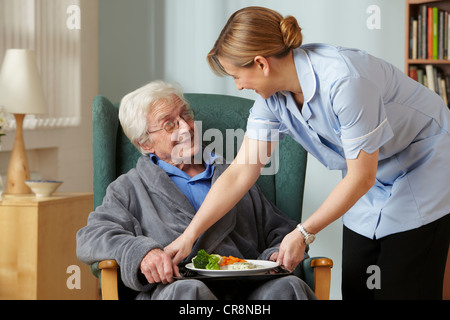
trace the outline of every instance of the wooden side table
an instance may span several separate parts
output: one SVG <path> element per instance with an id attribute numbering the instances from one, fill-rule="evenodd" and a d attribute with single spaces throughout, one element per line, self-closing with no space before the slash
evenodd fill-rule
<path id="1" fill-rule="evenodd" d="M 0 299 L 62 299 L 97 299 L 97 281 L 90 272 L 89 268 L 76 258 L 76 234 L 79 229 L 86 225 L 88 216 L 93 208 L 93 194 L 76 194 L 62 193 L 43 198 L 37 198 L 33 195 L 25 196 L 3 196 L 0 205 Z"/>

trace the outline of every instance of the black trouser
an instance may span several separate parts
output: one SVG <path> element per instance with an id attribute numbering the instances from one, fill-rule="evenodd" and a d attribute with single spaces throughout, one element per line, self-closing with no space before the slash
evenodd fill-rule
<path id="1" fill-rule="evenodd" d="M 343 239 L 342 286 L 342 293 L 343 299 L 442 299 L 443 280 L 450 239 L 450 213 L 436 221 L 416 229 L 398 233 L 379 239 L 371 240 L 352 231 L 344 226 Z"/>

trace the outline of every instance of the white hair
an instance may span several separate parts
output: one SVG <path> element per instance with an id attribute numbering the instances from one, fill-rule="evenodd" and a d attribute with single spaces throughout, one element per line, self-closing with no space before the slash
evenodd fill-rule
<path id="1" fill-rule="evenodd" d="M 144 155 L 148 153 L 139 145 L 142 145 L 149 141 L 152 142 L 151 139 L 147 133 L 147 115 L 151 112 L 158 101 L 162 100 L 171 99 L 171 95 L 174 94 L 187 104 L 187 102 L 184 98 L 182 89 L 177 83 L 167 83 L 161 80 L 157 80 L 151 82 L 144 86 L 124 96 L 121 101 L 119 111 L 119 120 L 126 136 L 140 152 Z"/>

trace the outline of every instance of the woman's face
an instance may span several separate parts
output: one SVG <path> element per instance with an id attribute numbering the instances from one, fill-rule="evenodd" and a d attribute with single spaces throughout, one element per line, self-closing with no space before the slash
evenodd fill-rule
<path id="1" fill-rule="evenodd" d="M 249 67 L 238 67 L 228 60 L 220 57 L 218 59 L 220 63 L 225 70 L 229 75 L 233 77 L 238 90 L 242 90 L 245 89 L 250 90 L 254 90 L 257 94 L 261 95 L 265 99 L 267 99 L 278 91 L 275 88 L 269 76 L 270 75 L 268 65 L 263 64 L 256 61 Z"/>

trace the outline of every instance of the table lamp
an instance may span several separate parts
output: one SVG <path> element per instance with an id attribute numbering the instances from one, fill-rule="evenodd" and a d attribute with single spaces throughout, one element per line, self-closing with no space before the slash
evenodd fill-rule
<path id="1" fill-rule="evenodd" d="M 30 177 L 28 164 L 23 136 L 23 122 L 26 114 L 43 114 L 47 113 L 47 109 L 37 65 L 34 51 L 23 49 L 9 49 L 6 53 L 0 75 L 0 103 L 7 112 L 14 114 L 16 122 L 16 134 L 7 173 L 6 187 L 3 193 L 5 195 L 20 195 L 32 193 L 30 189 L 25 183 Z"/>

